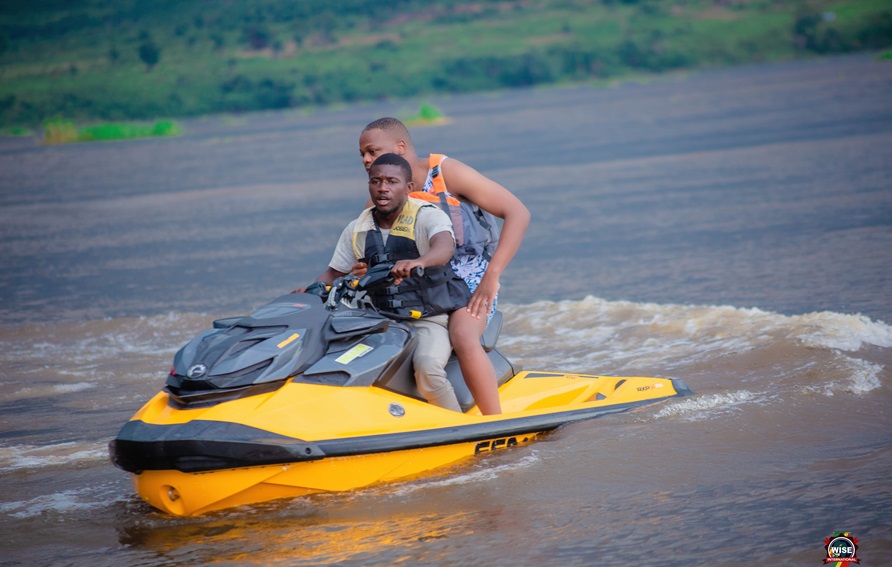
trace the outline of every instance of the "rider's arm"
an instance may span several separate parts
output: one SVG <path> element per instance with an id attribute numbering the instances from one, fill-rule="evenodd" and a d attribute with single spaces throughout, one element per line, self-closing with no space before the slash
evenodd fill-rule
<path id="1" fill-rule="evenodd" d="M 355 221 L 349 224 L 342 232 L 339 239 L 332 257 L 326 270 L 319 276 L 315 279 L 330 285 L 337 278 L 343 276 L 352 271 L 355 266 L 357 260 L 352 249 L 352 231 Z M 298 288 L 293 292 L 304 292 L 306 288 Z"/>
<path id="2" fill-rule="evenodd" d="M 447 230 L 437 233 L 430 238 L 430 250 L 420 257 L 416 259 L 408 260 L 401 260 L 395 264 L 391 272 L 400 277 L 410 277 L 412 269 L 419 267 L 425 268 L 431 266 L 440 266 L 448 263 L 454 254 L 454 239 L 452 233 Z"/>
<path id="3" fill-rule="evenodd" d="M 316 278 L 316 281 L 321 281 L 327 284 L 331 285 L 336 278 L 341 277 L 347 274 L 347 272 L 343 272 L 336 270 L 329 266 L 321 275 Z"/>

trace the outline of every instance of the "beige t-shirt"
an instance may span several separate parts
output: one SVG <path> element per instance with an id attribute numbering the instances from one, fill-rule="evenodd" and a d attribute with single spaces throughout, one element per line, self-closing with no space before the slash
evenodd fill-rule
<path id="1" fill-rule="evenodd" d="M 417 212 L 415 229 L 416 245 L 420 255 L 426 254 L 430 249 L 430 239 L 441 232 L 449 232 L 454 241 L 454 234 L 451 221 L 448 215 L 437 206 L 424 206 Z M 371 215 L 362 215 L 357 219 L 350 222 L 344 230 L 341 235 L 329 264 L 332 269 L 344 273 L 350 273 L 353 266 L 359 258 L 354 254 L 352 237 L 357 223 L 364 217 L 365 222 L 359 230 L 374 230 L 375 227 Z M 390 230 L 381 230 L 384 242 L 386 243 Z"/>

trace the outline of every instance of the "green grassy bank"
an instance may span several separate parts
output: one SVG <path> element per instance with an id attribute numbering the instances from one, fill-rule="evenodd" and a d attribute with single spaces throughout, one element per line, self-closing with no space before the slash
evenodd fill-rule
<path id="1" fill-rule="evenodd" d="M 0 16 L 0 128 L 32 127 L 58 115 L 76 121 L 119 121 L 280 108 L 297 108 L 365 100 L 496 89 L 576 81 L 607 80 L 634 74 L 730 65 L 885 48 L 892 45 L 892 4 L 887 0 L 515 0 L 476 2 L 448 0 L 394 0 L 388 3 L 370 3 L 363 0 L 214 2 L 199 0 L 78 0 L 6 0 Z"/>
<path id="2" fill-rule="evenodd" d="M 179 135 L 183 132 L 175 122 L 168 120 L 163 120 L 150 124 L 114 123 L 105 123 L 78 127 L 73 121 L 58 118 L 45 122 L 43 129 L 44 135 L 44 142 L 48 144 L 58 144 L 80 142 L 121 140 L 154 137 L 167 137 Z"/>

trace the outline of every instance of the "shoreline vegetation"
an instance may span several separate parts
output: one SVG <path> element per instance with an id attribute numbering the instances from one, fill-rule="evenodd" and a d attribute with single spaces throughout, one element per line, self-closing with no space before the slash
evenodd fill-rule
<path id="1" fill-rule="evenodd" d="M 149 124 L 127 123 L 102 123 L 79 127 L 72 121 L 57 117 L 43 124 L 43 143 L 49 145 L 98 141 L 111 141 L 159 137 L 169 137 L 183 135 L 184 128 L 173 120 L 162 120 Z M 416 114 L 402 118 L 403 122 L 412 127 L 435 126 L 451 123 L 451 119 L 445 116 L 439 108 L 427 102 L 422 102 Z M 8 133 L 0 133 L 0 135 L 19 136 L 31 135 L 31 131 L 23 128 L 11 128 Z"/>
<path id="2" fill-rule="evenodd" d="M 150 124 L 128 123 L 104 123 L 78 127 L 73 121 L 57 118 L 45 123 L 43 129 L 43 143 L 51 145 L 80 142 L 124 140 L 152 137 L 168 137 L 181 135 L 184 131 L 177 123 L 169 120 L 161 120 Z"/>
<path id="3" fill-rule="evenodd" d="M 597 84 L 663 73 L 876 50 L 878 59 L 889 60 L 892 43 L 892 7 L 887 0 L 502 0 L 482 3 L 463 0 L 395 0 L 389 3 L 341 0 L 319 3 L 266 0 L 226 3 L 186 0 L 158 2 L 82 0 L 76 3 L 36 3 L 31 0 L 7 0 L 0 16 L 0 134 L 21 135 L 43 126 L 47 143 L 176 134 L 179 128 L 171 121 L 157 133 L 129 123 L 183 117 L 280 109 L 306 109 L 373 100 L 412 99 L 488 90 L 586 82 Z M 410 122 L 432 125 L 449 121 L 439 110 L 425 102 Z"/>

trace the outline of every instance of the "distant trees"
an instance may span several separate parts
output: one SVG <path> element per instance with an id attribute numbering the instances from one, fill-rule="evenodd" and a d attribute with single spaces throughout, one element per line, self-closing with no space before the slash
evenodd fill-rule
<path id="1" fill-rule="evenodd" d="M 50 116 L 113 120 L 316 105 L 423 95 L 438 92 L 465 92 L 622 76 L 626 74 L 760 61 L 789 56 L 837 53 L 892 47 L 892 7 L 877 1 L 828 3 L 824 0 L 710 0 L 705 2 L 650 0 L 562 0 L 551 2 L 468 2 L 464 0 L 394 0 L 385 3 L 363 0 L 214 2 L 191 0 L 152 2 L 64 2 L 60 0 L 6 0 L 17 5 L 16 16 L 0 27 L 0 63 L 27 59 L 32 68 L 66 75 L 46 92 L 33 92 L 31 74 L 6 73 L 0 86 L 0 123 L 38 123 Z M 154 80 L 151 73 L 164 55 L 165 61 L 192 66 L 192 71 L 178 69 L 176 84 Z M 140 89 L 111 77 L 125 71 L 140 70 Z M 528 18 L 540 16 L 549 29 L 529 29 Z M 85 66 L 97 48 L 107 64 Z M 421 50 L 416 35 L 431 29 L 431 38 Z M 108 77 L 108 89 L 94 89 L 97 80 Z M 532 34 L 530 42 L 515 41 L 525 34 Z M 46 17 L 51 4 L 58 17 Z"/>
<path id="2" fill-rule="evenodd" d="M 160 50 L 154 42 L 150 39 L 146 39 L 140 45 L 138 49 L 139 58 L 146 66 L 150 72 L 160 60 Z"/>
<path id="3" fill-rule="evenodd" d="M 243 29 L 243 37 L 251 49 L 256 50 L 260 50 L 265 49 L 270 46 L 273 41 L 273 36 L 267 27 L 263 26 L 252 26 Z"/>
<path id="4" fill-rule="evenodd" d="M 886 10 L 854 24 L 838 24 L 836 13 L 829 11 L 822 11 L 818 8 L 807 3 L 800 6 L 795 15 L 792 30 L 793 41 L 796 48 L 822 54 L 842 53 L 862 49 L 879 49 L 892 45 L 892 10 Z"/>

